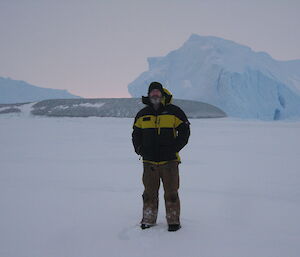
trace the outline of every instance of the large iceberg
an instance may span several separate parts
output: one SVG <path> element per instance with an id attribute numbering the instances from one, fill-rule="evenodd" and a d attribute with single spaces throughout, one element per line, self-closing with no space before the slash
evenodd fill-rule
<path id="1" fill-rule="evenodd" d="M 216 106 L 223 110 L 230 116 L 234 117 L 270 120 L 300 118 L 300 60 L 286 61 L 277 61 L 265 52 L 256 52 L 247 47 L 225 39 L 209 36 L 201 36 L 193 34 L 179 49 L 172 51 L 163 57 L 154 57 L 148 58 L 149 70 L 141 74 L 138 78 L 128 85 L 128 90 L 132 97 L 139 97 L 146 94 L 149 83 L 153 81 L 159 81 L 172 92 L 175 98 L 194 100 L 208 103 Z"/>
<path id="2" fill-rule="evenodd" d="M 76 98 L 80 98 L 80 97 L 72 94 L 65 90 L 48 88 L 44 88 L 32 85 L 24 81 L 15 80 L 8 78 L 0 77 L 0 104 L 20 103 L 29 102 L 39 101 L 47 99 L 63 99 Z"/>

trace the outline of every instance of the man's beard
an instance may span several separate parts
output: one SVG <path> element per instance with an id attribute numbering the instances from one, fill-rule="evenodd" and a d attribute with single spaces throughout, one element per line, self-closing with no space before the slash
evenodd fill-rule
<path id="1" fill-rule="evenodd" d="M 152 96 L 154 97 L 150 97 L 150 102 L 154 105 L 156 105 L 160 104 L 161 100 L 161 98 L 156 96 Z"/>

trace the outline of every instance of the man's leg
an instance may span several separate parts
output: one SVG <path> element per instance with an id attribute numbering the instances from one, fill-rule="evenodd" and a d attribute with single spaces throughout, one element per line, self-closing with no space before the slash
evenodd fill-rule
<path id="1" fill-rule="evenodd" d="M 156 222 L 158 210 L 158 195 L 160 184 L 160 180 L 159 173 L 157 168 L 156 166 L 149 163 L 143 163 L 143 182 L 144 186 L 143 201 L 143 217 L 141 223 L 144 224 L 154 225 Z"/>
<path id="2" fill-rule="evenodd" d="M 161 175 L 163 183 L 164 189 L 164 193 L 166 212 L 166 218 L 169 225 L 172 224 L 180 224 L 180 200 L 178 195 L 179 183 L 179 170 L 178 165 L 180 164 L 176 161 L 169 161 L 167 164 L 161 167 Z"/>

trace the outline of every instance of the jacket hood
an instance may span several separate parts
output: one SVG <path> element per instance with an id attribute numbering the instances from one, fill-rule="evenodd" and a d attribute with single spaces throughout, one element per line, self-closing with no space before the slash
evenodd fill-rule
<path id="1" fill-rule="evenodd" d="M 165 88 L 163 88 L 164 93 L 162 98 L 161 102 L 164 106 L 170 104 L 171 104 L 173 99 L 171 98 L 173 97 L 170 91 L 169 91 Z M 142 96 L 142 103 L 146 104 L 147 105 L 152 106 L 152 103 L 150 101 L 149 96 Z"/>

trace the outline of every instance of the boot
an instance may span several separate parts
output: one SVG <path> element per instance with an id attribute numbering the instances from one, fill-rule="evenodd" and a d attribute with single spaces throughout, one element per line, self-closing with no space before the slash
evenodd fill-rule
<path id="1" fill-rule="evenodd" d="M 144 229 L 142 230 L 147 229 L 151 227 L 155 225 L 146 224 L 142 223 L 140 227 L 142 228 L 140 229 Z"/>
<path id="2" fill-rule="evenodd" d="M 181 227 L 181 225 L 179 224 L 169 224 L 168 227 L 168 231 L 173 232 L 174 232 L 180 229 Z"/>

